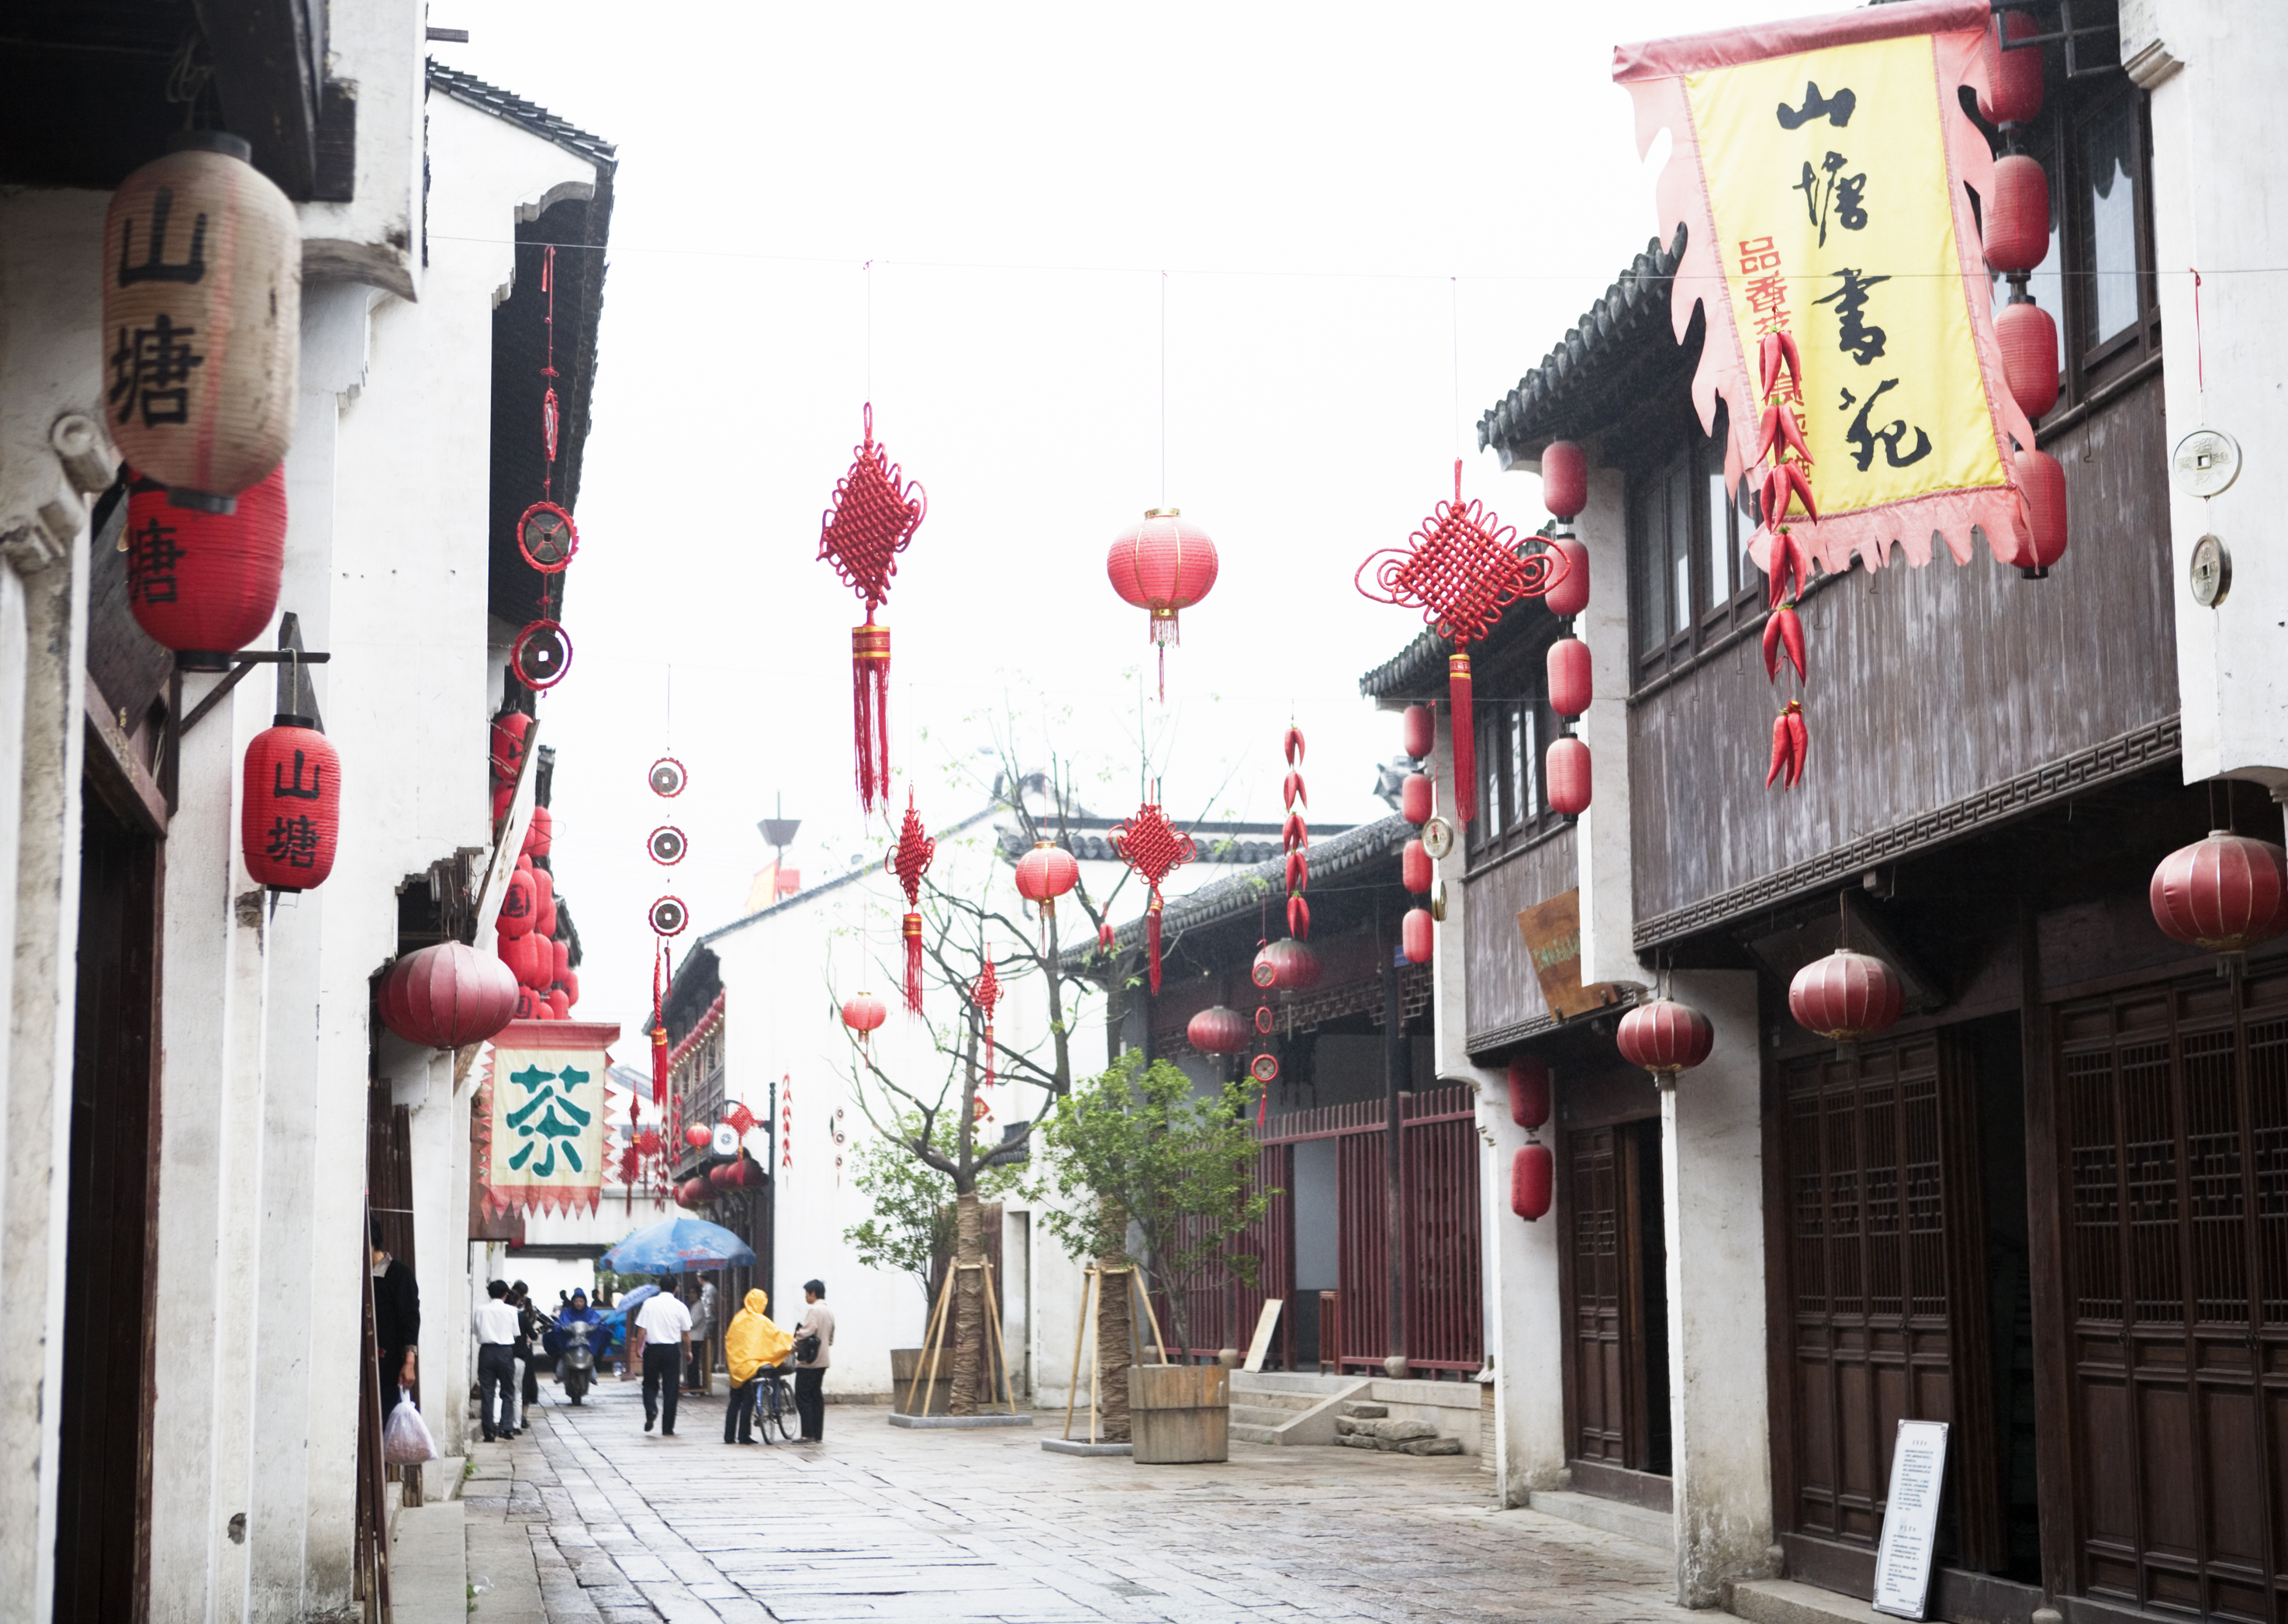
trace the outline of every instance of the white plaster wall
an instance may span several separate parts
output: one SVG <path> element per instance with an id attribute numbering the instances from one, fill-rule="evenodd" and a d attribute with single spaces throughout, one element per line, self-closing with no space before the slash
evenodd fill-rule
<path id="1" fill-rule="evenodd" d="M 1675 971 L 1672 995 L 1705 1013 L 1715 1029 L 1712 1058 L 1662 1095 L 1677 1600 L 1688 1607 L 1717 1606 L 1725 1580 L 1766 1575 L 1774 1528 L 1768 1446 L 1760 1036 L 1756 978 L 1752 971 Z"/>
<path id="2" fill-rule="evenodd" d="M 353 202 L 299 204 L 306 274 L 311 278 L 363 281 L 409 298 L 415 297 L 424 276 L 421 254 L 427 6 L 425 0 L 356 0 L 329 6 L 328 75 L 356 83 L 357 149 Z"/>
<path id="3" fill-rule="evenodd" d="M 2288 9 L 2224 0 L 2124 0 L 2122 53 L 2151 95 L 2155 258 L 2169 360 L 2163 376 L 2169 445 L 2203 426 L 2231 433 L 2242 448 L 2244 467 L 2229 490 L 2207 499 L 2186 495 L 2170 482 L 2170 528 L 2186 782 L 2222 775 L 2250 778 L 2288 794 L 2288 666 L 2284 666 L 2281 626 L 2288 621 L 2288 579 L 2272 535 L 2288 496 L 2288 470 L 2277 450 L 2288 439 L 2288 396 L 2279 384 L 2288 352 L 2279 320 L 2276 277 L 2260 272 L 2278 264 L 2282 229 L 2269 202 L 2278 188 L 2276 155 L 2288 143 L 2288 103 L 2278 92 L 2288 68 Z M 2230 549 L 2235 571 L 2229 596 L 2213 610 L 2197 606 L 2185 586 L 2193 545 L 2213 532 Z M 2190 267 L 2202 272 L 2197 319 Z"/>
<path id="4" fill-rule="evenodd" d="M 1594 700 L 1576 727 L 1592 753 L 1593 803 L 1577 821 L 1576 835 L 1581 899 L 1582 981 L 1642 985 L 1647 978 L 1633 946 L 1634 909 L 1626 695 L 1632 689 L 1629 654 L 1625 480 L 1617 468 L 1593 468 L 1589 474 L 1587 505 L 1576 520 L 1577 534 L 1589 555 L 1592 589 L 1588 608 L 1577 619 L 1576 632 L 1591 648 Z"/>

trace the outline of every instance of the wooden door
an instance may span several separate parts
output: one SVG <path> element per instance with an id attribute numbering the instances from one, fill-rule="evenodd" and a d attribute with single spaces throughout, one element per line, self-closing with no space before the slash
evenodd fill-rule
<path id="1" fill-rule="evenodd" d="M 1951 1563 L 1982 1568 L 1999 1559 L 2003 1536 L 1992 1465 L 1995 1435 L 1983 1292 L 1983 1231 L 1970 1066 L 1961 1047 L 1936 1034 L 1862 1048 L 1856 1057 L 1822 1052 L 1787 1069 L 1785 1136 L 1792 1428 L 1787 1471 L 1792 1533 L 1871 1550 L 1880 1538 L 1894 1440 L 1900 1420 L 1933 1420 L 1951 1424 L 1940 1552 Z"/>
<path id="2" fill-rule="evenodd" d="M 2210 978 L 2061 1008 L 2057 1018 L 2062 1128 L 2067 1142 L 2067 1363 L 2074 1450 L 2076 1580 L 2085 1595 L 2150 1608 L 2276 1621 L 2286 1612 L 2288 1399 L 2288 975 L 2250 980 Z"/>
<path id="3" fill-rule="evenodd" d="M 1670 1471 L 1664 1222 L 1661 1201 L 1659 1121 L 1654 1120 L 1575 1130 L 1566 1136 L 1567 1168 L 1562 1208 L 1567 1251 L 1566 1288 L 1571 1334 L 1571 1459 L 1660 1475 Z"/>

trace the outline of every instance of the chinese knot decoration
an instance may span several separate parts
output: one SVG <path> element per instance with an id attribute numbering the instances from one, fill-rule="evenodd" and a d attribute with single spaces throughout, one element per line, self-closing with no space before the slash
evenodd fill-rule
<path id="1" fill-rule="evenodd" d="M 1308 939 L 1311 913 L 1303 894 L 1308 884 L 1307 847 L 1308 836 L 1307 821 L 1297 804 L 1308 804 L 1299 766 L 1305 755 L 1305 740 L 1299 728 L 1291 724 L 1284 739 L 1284 754 L 1290 768 L 1282 788 L 1286 814 L 1283 829 L 1283 846 L 1285 853 L 1286 915 L 1289 933 L 1298 939 Z"/>
<path id="2" fill-rule="evenodd" d="M 1146 928 L 1149 987 L 1155 996 L 1160 992 L 1162 975 L 1162 916 L 1164 905 L 1159 886 L 1170 872 L 1197 855 L 1191 836 L 1173 828 L 1156 803 L 1146 802 L 1127 821 L 1110 831 L 1109 840 L 1116 852 L 1147 883 L 1149 893 L 1146 912 Z M 1290 782 L 1298 781 L 1291 772 Z"/>
<path id="3" fill-rule="evenodd" d="M 909 906 L 901 925 L 904 947 L 904 998 L 910 1015 L 919 1016 L 922 1008 L 923 921 L 918 907 L 919 889 L 934 853 L 934 840 L 927 836 L 910 794 L 910 802 L 896 846 L 886 860 L 886 867 L 896 875 Z"/>
<path id="4" fill-rule="evenodd" d="M 870 814 L 878 800 L 886 802 L 889 785 L 887 709 L 890 639 L 888 628 L 876 624 L 875 613 L 886 602 L 897 559 L 926 515 L 926 497 L 918 481 L 902 483 L 902 471 L 873 440 L 870 402 L 863 411 L 863 440 L 848 471 L 835 487 L 832 507 L 823 515 L 819 558 L 830 562 L 846 584 L 854 590 L 865 606 L 865 622 L 853 630 L 854 728 L 857 787 L 862 808 Z"/>
<path id="5" fill-rule="evenodd" d="M 568 674 L 573 652 L 570 638 L 556 616 L 555 578 L 567 571 L 579 543 L 572 513 L 552 501 L 552 473 L 559 449 L 561 409 L 553 381 L 560 376 L 553 365 L 553 314 L 555 247 L 544 246 L 539 286 L 545 301 L 544 316 L 546 352 L 543 368 L 544 393 L 540 410 L 544 483 L 542 498 L 527 508 L 517 520 L 516 540 L 526 563 L 541 576 L 538 617 L 523 627 L 512 647 L 510 669 L 522 685 L 536 691 L 552 687 Z"/>
<path id="6" fill-rule="evenodd" d="M 335 858 L 340 808 L 339 757 L 333 744 L 305 717 L 280 714 L 273 725 L 250 741 L 243 760 L 242 851 L 249 873 L 256 883 L 282 892 L 314 889 L 329 876 Z"/>
<path id="7" fill-rule="evenodd" d="M 1437 633 L 1456 645 L 1449 661 L 1457 811 L 1465 823 L 1474 818 L 1476 787 L 1469 645 L 1485 638 L 1512 602 L 1545 594 L 1565 574 L 1566 558 L 1554 551 L 1520 554 L 1516 532 L 1474 499 L 1466 505 L 1461 499 L 1462 462 L 1456 460 L 1454 499 L 1440 502 L 1403 549 L 1387 549 L 1368 557 L 1355 576 L 1362 595 L 1378 601 L 1420 610 Z"/>
<path id="8" fill-rule="evenodd" d="M 1806 688 L 1805 640 L 1795 606 L 1808 574 L 1809 554 L 1794 538 L 1789 518 L 1797 506 L 1815 524 L 1819 514 L 1806 470 L 1812 462 L 1801 429 L 1801 360 L 1796 343 L 1787 329 L 1766 332 L 1760 344 L 1760 387 L 1767 401 L 1759 432 L 1757 463 L 1764 467 L 1760 500 L 1764 526 L 1769 611 L 1760 642 L 1769 680 L 1777 682 L 1783 654 L 1793 669 L 1799 692 Z M 1808 734 L 1799 700 L 1791 699 L 1775 723 L 1767 787 L 1784 779 L 1784 788 L 1792 788 L 1803 777 Z"/>
<path id="9" fill-rule="evenodd" d="M 992 1088 L 996 1080 L 995 1009 L 1003 994 L 989 947 L 981 973 L 973 985 L 969 997 L 981 1017 L 985 1065 L 984 1087 Z"/>

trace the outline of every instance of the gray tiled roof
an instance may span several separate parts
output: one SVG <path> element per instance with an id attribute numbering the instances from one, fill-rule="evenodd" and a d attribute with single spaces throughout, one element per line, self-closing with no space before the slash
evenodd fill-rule
<path id="1" fill-rule="evenodd" d="M 433 60 L 428 62 L 429 84 L 458 100 L 527 128 L 542 138 L 593 161 L 606 169 L 616 169 L 616 145 L 582 130 L 523 98 Z"/>

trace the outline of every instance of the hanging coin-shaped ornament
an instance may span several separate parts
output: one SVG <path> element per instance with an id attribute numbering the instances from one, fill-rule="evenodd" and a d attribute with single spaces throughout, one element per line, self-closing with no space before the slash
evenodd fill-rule
<path id="1" fill-rule="evenodd" d="M 530 566 L 542 574 L 561 573 L 572 560 L 578 545 L 577 529 L 569 512 L 552 502 L 542 501 L 530 505 L 519 519 L 516 535 L 520 551 Z"/>
<path id="2" fill-rule="evenodd" d="M 570 639 L 559 622 L 544 618 L 528 623 L 519 635 L 512 652 L 512 667 L 519 680 L 530 689 L 544 690 L 557 685 L 568 671 L 573 652 Z"/>
<path id="3" fill-rule="evenodd" d="M 687 843 L 682 830 L 673 826 L 661 826 L 651 833 L 647 840 L 647 850 L 653 860 L 663 866 L 671 866 L 680 861 L 687 852 Z"/>
<path id="4" fill-rule="evenodd" d="M 659 899 L 652 905 L 648 916 L 651 928 L 661 937 L 672 937 L 681 934 L 687 923 L 687 912 L 684 904 L 678 897 L 666 896 Z"/>
<path id="5" fill-rule="evenodd" d="M 663 757 L 655 762 L 647 772 L 648 783 L 654 793 L 663 797 L 672 797 L 680 794 L 687 785 L 687 775 L 683 764 L 671 757 Z"/>
<path id="6" fill-rule="evenodd" d="M 1268 1053 L 1256 1055 L 1250 1064 L 1249 1071 L 1251 1077 L 1259 1083 L 1267 1085 L 1276 1080 L 1279 1074 L 1279 1064 L 1275 1056 Z"/>

